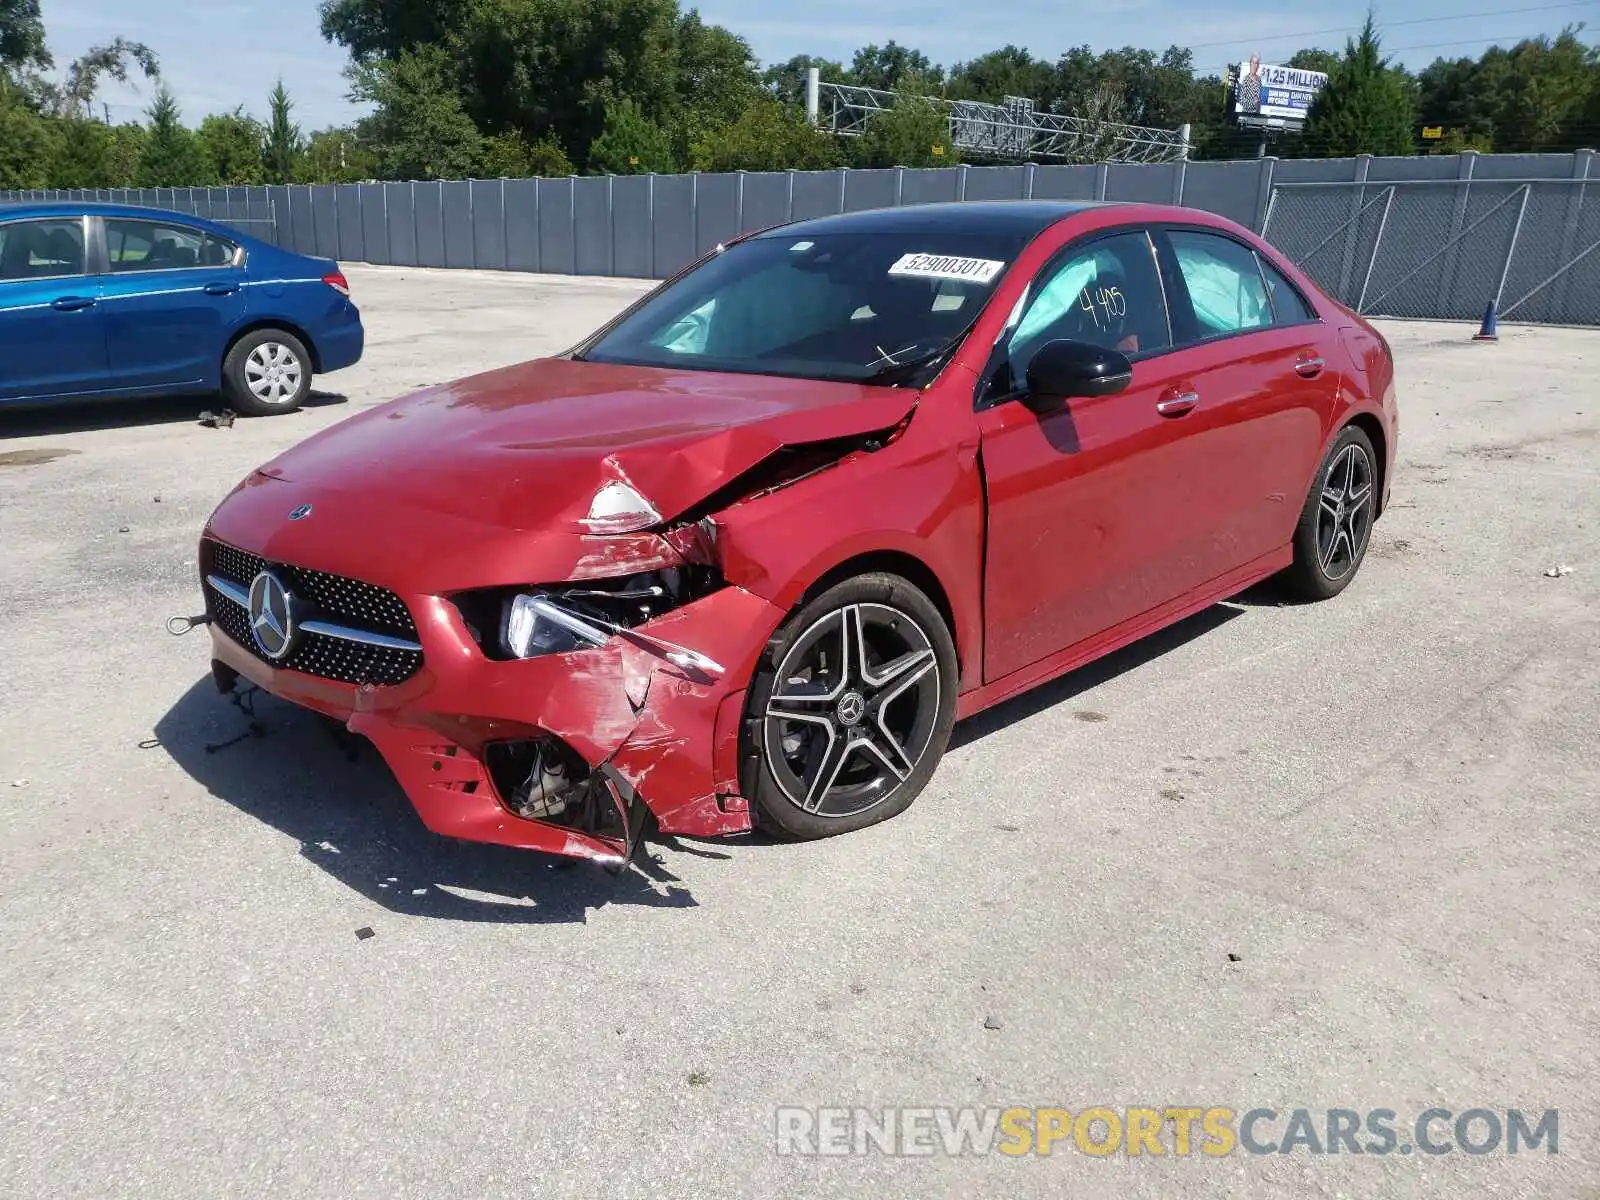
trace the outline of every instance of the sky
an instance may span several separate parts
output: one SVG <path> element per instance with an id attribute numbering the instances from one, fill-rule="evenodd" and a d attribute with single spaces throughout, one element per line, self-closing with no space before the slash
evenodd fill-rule
<path id="1" fill-rule="evenodd" d="M 1051 60 L 1066 48 L 1087 43 L 1097 50 L 1133 45 L 1160 50 L 1174 43 L 1192 48 L 1199 73 L 1211 73 L 1258 52 L 1264 62 L 1282 61 L 1303 45 L 1340 46 L 1365 18 L 1369 0 L 1327 0 L 1314 6 L 1251 0 L 1202 6 L 1193 0 L 1002 0 L 993 8 L 973 0 L 809 0 L 803 5 L 779 5 L 770 0 L 684 0 L 683 5 L 745 37 L 764 64 L 806 53 L 847 61 L 858 46 L 892 40 L 918 48 L 937 62 L 952 63 L 1013 42 Z M 207 113 L 243 109 L 264 117 L 267 94 L 280 75 L 296 103 L 296 121 L 307 131 L 349 122 L 363 111 L 348 100 L 344 51 L 320 38 L 317 0 L 42 0 L 48 40 L 59 67 L 86 50 L 120 35 L 147 43 L 160 57 L 163 75 L 192 126 Z M 1438 57 L 1476 56 L 1489 46 L 1587 21 L 1590 40 L 1600 32 L 1600 0 L 1395 0 L 1377 7 L 1385 47 L 1410 68 L 1420 68 Z M 114 121 L 139 119 L 153 88 L 109 82 L 100 93 Z"/>

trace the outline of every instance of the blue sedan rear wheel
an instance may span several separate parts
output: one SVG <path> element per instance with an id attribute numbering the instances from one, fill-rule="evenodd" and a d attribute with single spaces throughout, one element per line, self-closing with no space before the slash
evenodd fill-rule
<path id="1" fill-rule="evenodd" d="M 264 416 L 294 411 L 300 407 L 309 392 L 312 375 L 311 357 L 301 341 L 285 331 L 276 329 L 255 330 L 239 340 L 229 351 L 223 367 L 224 386 L 231 404 L 240 413 L 251 416 Z"/>

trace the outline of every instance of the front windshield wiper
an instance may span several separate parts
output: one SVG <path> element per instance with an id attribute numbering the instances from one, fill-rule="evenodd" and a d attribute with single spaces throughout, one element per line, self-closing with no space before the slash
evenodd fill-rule
<path id="1" fill-rule="evenodd" d="M 865 376 L 857 377 L 851 381 L 866 385 L 892 386 L 908 382 L 924 370 L 938 363 L 956 349 L 962 341 L 963 334 L 930 351 L 901 362 L 893 362 Z"/>

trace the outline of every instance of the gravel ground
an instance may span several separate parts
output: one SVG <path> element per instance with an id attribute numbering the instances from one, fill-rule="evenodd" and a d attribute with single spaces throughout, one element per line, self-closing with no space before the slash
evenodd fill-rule
<path id="1" fill-rule="evenodd" d="M 0 1128 L 0 1194 L 19 1196 L 729 1196 L 1596 1196 L 1600 1101 L 1600 751 L 1600 486 L 1600 333 L 1504 328 L 1498 345 L 1473 344 L 1461 325 L 1389 326 L 1400 364 L 1402 447 L 1393 500 L 1358 582 L 1331 604 L 1289 608 L 1253 593 L 959 727 L 954 750 L 920 801 L 903 818 L 827 844 L 658 843 L 643 870 L 624 878 L 527 854 L 443 841 L 427 835 L 374 755 L 350 763 L 313 720 L 270 699 L 258 706 L 265 737 L 235 742 L 247 719 L 213 693 L 202 637 L 169 638 L 165 618 L 199 610 L 193 543 L 210 507 L 252 466 L 313 431 L 411 388 L 564 347 L 646 284 L 358 267 L 349 270 L 371 339 L 364 363 L 328 378 L 304 415 L 202 429 L 196 400 L 0 414 Z M 1281 1110 L 1258 1137 L 1281 1138 L 1288 1109 L 1391 1108 L 1406 1122 L 1425 1108 L 1560 1109 L 1559 1155 L 1088 1157 L 1064 1141 L 1053 1155 L 782 1157 L 773 1152 L 776 1105 L 1125 1107 L 1146 1104 Z"/>

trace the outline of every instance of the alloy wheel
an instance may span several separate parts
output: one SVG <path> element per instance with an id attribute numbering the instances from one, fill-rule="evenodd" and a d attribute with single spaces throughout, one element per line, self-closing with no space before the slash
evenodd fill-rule
<path id="1" fill-rule="evenodd" d="M 928 634 L 914 618 L 893 606 L 858 602 L 822 615 L 794 642 L 779 665 L 763 716 L 768 769 L 789 800 L 805 812 L 824 817 L 852 816 L 880 804 L 912 775 L 927 752 L 939 719 L 940 679 L 938 659 Z"/>
<path id="2" fill-rule="evenodd" d="M 304 369 L 294 351 L 282 343 L 267 341 L 255 347 L 246 358 L 244 370 L 246 385 L 256 398 L 265 404 L 282 404 L 292 399 L 298 393 Z"/>
<path id="3" fill-rule="evenodd" d="M 1322 483 L 1317 531 L 1318 564 L 1328 580 L 1337 581 L 1349 574 L 1360 561 L 1371 531 L 1374 505 L 1372 462 L 1363 446 L 1352 441 L 1330 463 Z"/>

